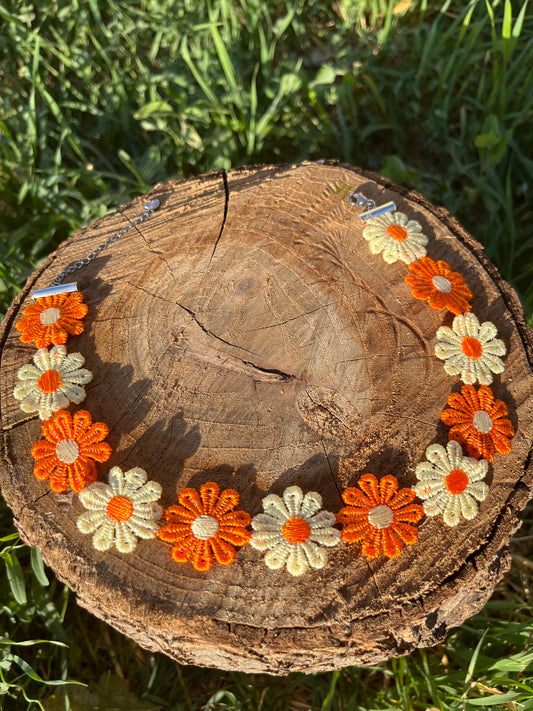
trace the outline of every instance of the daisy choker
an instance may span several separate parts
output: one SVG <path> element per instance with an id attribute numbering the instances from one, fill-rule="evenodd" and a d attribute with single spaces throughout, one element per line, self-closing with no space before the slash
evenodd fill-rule
<path id="1" fill-rule="evenodd" d="M 209 480 L 198 488 L 182 488 L 175 504 L 164 509 L 158 504 L 163 490 L 142 468 L 135 466 L 125 472 L 114 466 L 109 472 L 107 484 L 99 479 L 98 466 L 104 464 L 113 452 L 105 440 L 110 429 L 84 409 L 72 412 L 67 408 L 85 401 L 85 387 L 93 379 L 80 352 L 67 353 L 66 340 L 82 333 L 88 309 L 76 284 L 62 284 L 63 279 L 89 262 L 133 226 L 150 218 L 159 205 L 157 200 L 147 203 L 142 215 L 79 262 L 69 266 L 48 289 L 37 291 L 16 325 L 22 342 L 37 347 L 32 363 L 20 367 L 14 395 L 25 413 L 37 413 L 42 421 L 42 438 L 33 445 L 34 475 L 60 495 L 72 489 L 84 508 L 76 524 L 83 534 L 92 534 L 92 546 L 103 553 L 114 547 L 122 554 L 133 553 L 140 539 L 157 539 L 169 545 L 169 554 L 176 563 L 191 565 L 198 571 L 207 572 L 216 564 L 227 565 L 235 561 L 238 548 L 248 544 L 264 554 L 265 565 L 272 570 L 284 569 L 295 577 L 327 565 L 328 549 L 343 543 L 355 544 L 367 558 L 395 558 L 418 540 L 417 524 L 424 517 L 442 516 L 444 525 L 453 526 L 474 518 L 490 490 L 484 479 L 495 456 L 509 454 L 514 433 L 504 401 L 496 399 L 490 387 L 494 375 L 503 373 L 506 347 L 492 321 L 481 322 L 471 310 L 472 293 L 462 276 L 443 260 L 435 261 L 427 256 L 428 239 L 419 223 L 397 210 L 393 202 L 378 206 L 356 191 L 349 198 L 350 205 L 365 210 L 360 216 L 363 236 L 372 254 L 390 264 L 400 261 L 407 265 L 406 285 L 415 299 L 425 300 L 432 309 L 453 314 L 451 326 L 443 325 L 437 330 L 434 351 L 449 376 L 458 376 L 463 384 L 460 391 L 451 393 L 440 419 L 448 428 L 448 445 L 430 444 L 426 450 L 426 460 L 415 466 L 415 486 L 401 488 L 396 476 L 365 473 L 341 494 L 345 505 L 336 513 L 323 510 L 321 494 L 292 485 L 279 494 L 269 493 L 263 500 L 263 512 L 248 512 L 240 509 L 240 493 Z"/>

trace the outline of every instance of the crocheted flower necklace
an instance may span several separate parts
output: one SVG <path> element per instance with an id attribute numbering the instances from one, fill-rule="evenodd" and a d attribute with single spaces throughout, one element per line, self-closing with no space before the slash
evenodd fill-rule
<path id="1" fill-rule="evenodd" d="M 181 565 L 190 561 L 197 571 L 207 571 L 216 563 L 228 565 L 236 559 L 236 548 L 247 544 L 264 553 L 265 565 L 274 570 L 283 568 L 296 577 L 310 568 L 321 569 L 327 564 L 327 549 L 342 541 L 361 544 L 362 554 L 370 558 L 400 556 L 405 544 L 414 544 L 418 538 L 417 523 L 425 516 L 442 515 L 445 525 L 456 526 L 462 518 L 473 520 L 489 491 L 484 479 L 496 453 L 509 454 L 514 431 L 504 402 L 496 399 L 490 387 L 494 374 L 503 373 L 506 348 L 492 321 L 480 322 L 471 311 L 472 294 L 464 279 L 444 261 L 434 261 L 425 255 L 428 240 L 419 223 L 398 212 L 393 202 L 380 206 L 356 192 L 348 199 L 353 206 L 368 208 L 360 217 L 363 224 L 362 234 L 373 255 L 381 255 L 386 263 L 405 262 L 411 272 L 404 278 L 414 298 L 428 301 L 429 307 L 454 313 L 453 325 L 437 329 L 435 352 L 449 375 L 459 376 L 464 384 L 460 393 L 452 393 L 440 420 L 450 428 L 447 447 L 432 443 L 426 450 L 426 460 L 415 467 L 417 482 L 413 488 L 400 488 L 396 476 L 366 474 L 341 494 L 345 505 L 337 514 L 322 510 L 322 497 L 315 491 L 304 493 L 299 486 L 288 486 L 280 496 L 270 493 L 263 500 L 263 512 L 253 515 L 238 509 L 240 497 L 234 489 L 221 490 L 216 482 L 205 482 L 199 489 L 185 488 L 178 495 L 178 503 L 163 510 L 158 504 L 163 489 L 138 466 L 124 472 L 118 467 L 111 468 L 107 484 L 97 480 L 96 463 L 105 463 L 112 453 L 106 441 L 108 426 L 93 420 L 88 410 L 68 411 L 69 403 L 80 404 L 85 398 L 85 387 L 92 379 L 81 353 L 67 353 L 66 340 L 83 332 L 82 320 L 89 311 L 76 284 L 60 284 L 66 276 L 85 265 L 133 226 L 148 219 L 159 206 L 158 199 L 147 203 L 142 215 L 95 250 L 91 255 L 67 268 L 48 289 L 33 292 L 34 302 L 26 307 L 17 325 L 22 343 L 34 343 L 38 349 L 31 364 L 20 367 L 14 394 L 24 412 L 40 414 L 43 438 L 32 447 L 35 478 L 49 481 L 50 488 L 59 495 L 71 488 L 87 511 L 78 516 L 77 525 L 82 534 L 93 534 L 92 543 L 99 552 L 115 546 L 120 553 L 132 553 L 139 539 L 157 538 L 170 544 L 172 558 Z M 417 495 L 423 504 L 414 503 Z"/>

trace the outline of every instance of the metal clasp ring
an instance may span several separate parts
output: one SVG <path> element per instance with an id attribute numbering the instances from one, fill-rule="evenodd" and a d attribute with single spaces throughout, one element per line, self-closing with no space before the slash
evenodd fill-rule
<path id="1" fill-rule="evenodd" d="M 370 210 L 374 209 L 376 205 L 375 200 L 365 198 L 362 194 L 355 192 L 349 196 L 349 201 L 352 206 L 361 207 L 366 207 Z"/>

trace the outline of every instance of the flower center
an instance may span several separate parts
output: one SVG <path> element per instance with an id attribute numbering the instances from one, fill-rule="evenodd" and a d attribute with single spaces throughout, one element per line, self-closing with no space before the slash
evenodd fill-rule
<path id="1" fill-rule="evenodd" d="M 472 360 L 476 360 L 480 358 L 482 354 L 483 350 L 482 346 L 479 340 L 475 338 L 471 337 L 463 337 L 462 342 L 462 350 L 465 355 Z"/>
<path id="2" fill-rule="evenodd" d="M 208 515 L 200 515 L 195 518 L 191 525 L 192 534 L 198 539 L 203 540 L 208 540 L 216 535 L 219 529 L 219 523 L 217 519 Z"/>
<path id="3" fill-rule="evenodd" d="M 38 381 L 38 386 L 41 391 L 49 394 L 54 392 L 60 387 L 62 383 L 61 378 L 59 374 L 56 370 L 51 369 L 44 372 L 41 376 Z"/>
<path id="4" fill-rule="evenodd" d="M 300 517 L 292 517 L 286 521 L 282 529 L 282 533 L 286 540 L 290 543 L 296 544 L 305 542 L 311 536 L 311 526 L 306 520 Z"/>
<path id="5" fill-rule="evenodd" d="M 114 521 L 119 522 L 123 522 L 129 520 L 133 514 L 134 508 L 131 499 L 120 495 L 116 495 L 110 499 L 107 505 L 106 510 L 108 517 Z"/>
<path id="6" fill-rule="evenodd" d="M 368 522 L 374 527 L 379 529 L 388 528 L 393 522 L 394 518 L 394 514 L 391 508 L 386 505 L 378 505 L 369 510 L 368 517 Z"/>
<path id="7" fill-rule="evenodd" d="M 64 439 L 59 442 L 56 447 L 56 457 L 62 462 L 66 464 L 72 464 L 78 458 L 79 452 L 79 447 L 75 440 L 71 439 Z"/>
<path id="8" fill-rule="evenodd" d="M 399 225 L 394 224 L 387 226 L 386 230 L 389 236 L 395 240 L 402 242 L 407 239 L 407 230 L 403 227 Z"/>
<path id="9" fill-rule="evenodd" d="M 488 413 L 482 410 L 479 410 L 474 413 L 473 420 L 473 424 L 476 429 L 482 433 L 485 434 L 489 433 L 493 427 L 493 423 Z"/>
<path id="10" fill-rule="evenodd" d="M 454 469 L 446 476 L 445 483 L 447 489 L 450 493 L 455 494 L 459 494 L 463 492 L 468 485 L 469 481 L 468 475 L 463 471 L 459 469 Z"/>
<path id="11" fill-rule="evenodd" d="M 50 307 L 41 312 L 39 318 L 42 325 L 52 325 L 56 323 L 60 319 L 61 313 L 59 309 L 55 307 Z"/>
<path id="12" fill-rule="evenodd" d="M 432 283 L 436 290 L 443 293 L 450 293 L 452 290 L 452 286 L 450 281 L 444 277 L 439 275 L 437 275 L 432 278 Z"/>

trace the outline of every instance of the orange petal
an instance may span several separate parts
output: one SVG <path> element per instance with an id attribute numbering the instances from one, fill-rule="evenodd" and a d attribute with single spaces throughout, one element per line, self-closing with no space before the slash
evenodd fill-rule
<path id="1" fill-rule="evenodd" d="M 69 483 L 72 490 L 78 493 L 88 485 L 96 481 L 97 477 L 96 467 L 93 462 L 89 461 L 84 463 L 77 460 L 72 464 L 68 466 Z"/>
<path id="2" fill-rule="evenodd" d="M 373 535 L 373 533 L 376 529 L 369 524 L 368 521 L 362 521 L 345 526 L 341 534 L 342 539 L 350 543 L 359 542 L 368 535 Z"/>
<path id="3" fill-rule="evenodd" d="M 37 480 L 45 480 L 49 478 L 52 473 L 59 463 L 56 457 L 48 457 L 38 460 L 34 466 L 34 474 Z"/>
<path id="4" fill-rule="evenodd" d="M 380 498 L 380 494 L 378 480 L 373 474 L 367 473 L 362 476 L 358 481 L 358 485 L 364 492 L 366 494 L 371 506 L 375 506 L 381 503 Z"/>
<path id="5" fill-rule="evenodd" d="M 505 455 L 510 453 L 512 448 L 510 440 L 506 437 L 497 431 L 492 430 L 490 433 L 495 449 L 501 454 Z"/>
<path id="6" fill-rule="evenodd" d="M 169 524 L 192 524 L 195 518 L 199 515 L 197 511 L 192 511 L 179 505 L 172 505 L 165 509 L 163 517 L 167 520 Z"/>
<path id="7" fill-rule="evenodd" d="M 198 515 L 204 514 L 205 512 L 197 490 L 190 488 L 185 488 L 179 493 L 178 500 L 182 506 Z M 172 511 L 173 507 L 169 507 L 168 511 Z"/>
<path id="8" fill-rule="evenodd" d="M 248 543 L 251 537 L 251 532 L 242 527 L 237 525 L 233 526 L 227 526 L 225 523 L 220 526 L 217 536 L 221 539 L 236 546 L 242 546 Z"/>
<path id="9" fill-rule="evenodd" d="M 417 528 L 406 523 L 393 523 L 391 526 L 392 531 L 394 531 L 405 544 L 414 544 L 418 539 L 418 530 Z"/>
<path id="10" fill-rule="evenodd" d="M 371 558 L 375 558 L 379 556 L 383 549 L 383 531 L 389 529 L 377 529 L 371 526 L 370 525 L 371 530 L 362 542 L 362 551 L 365 556 Z"/>
<path id="11" fill-rule="evenodd" d="M 396 522 L 418 522 L 424 515 L 424 507 L 413 503 L 395 511 L 394 516 L 394 525 L 400 525 Z M 416 496 L 413 491 L 413 498 Z"/>
<path id="12" fill-rule="evenodd" d="M 89 457 L 94 460 L 102 463 L 108 460 L 112 452 L 111 447 L 107 443 L 103 442 L 99 444 L 94 444 L 87 446 L 84 445 L 80 446 L 80 453 L 82 456 Z"/>
<path id="13" fill-rule="evenodd" d="M 213 516 L 218 497 L 220 492 L 220 488 L 216 482 L 208 482 L 201 485 L 200 490 L 200 496 L 202 501 L 204 514 Z"/>
<path id="14" fill-rule="evenodd" d="M 157 535 L 160 539 L 170 543 L 176 543 L 180 545 L 191 544 L 193 540 L 197 540 L 192 536 L 190 525 L 184 524 L 170 523 L 158 529 Z M 166 519 L 166 511 L 164 516 Z"/>
<path id="15" fill-rule="evenodd" d="M 447 294 L 442 292 L 436 291 L 428 296 L 428 302 L 430 306 L 436 310 L 450 309 L 450 299 L 451 293 Z"/>
<path id="16" fill-rule="evenodd" d="M 92 424 L 88 430 L 85 434 L 83 438 L 83 442 L 86 443 L 101 442 L 109 434 L 109 429 L 105 423 L 97 422 Z"/>
<path id="17" fill-rule="evenodd" d="M 50 419 L 45 421 L 42 426 L 43 435 L 50 441 L 56 443 L 64 439 L 74 439 L 74 435 L 72 425 L 72 419 L 70 413 L 65 410 L 60 410 Z"/>
<path id="18" fill-rule="evenodd" d="M 233 526 L 246 527 L 251 524 L 251 516 L 247 512 L 239 510 L 240 511 L 236 511 L 230 512 L 224 516 L 219 519 L 221 526 Z"/>
<path id="19" fill-rule="evenodd" d="M 232 489 L 226 489 L 221 492 L 217 502 L 212 511 L 212 515 L 218 519 L 238 505 L 240 499 L 238 492 Z"/>
<path id="20" fill-rule="evenodd" d="M 68 484 L 68 473 L 66 465 L 61 467 L 57 467 L 50 477 L 49 481 L 50 487 L 54 492 L 59 493 L 63 493 L 66 491 Z"/>
<path id="21" fill-rule="evenodd" d="M 507 407 L 504 402 L 500 400 L 495 400 L 491 407 L 487 409 L 492 420 L 504 420 L 508 413 Z"/>
<path id="22" fill-rule="evenodd" d="M 208 570 L 213 566 L 214 558 L 212 550 L 208 540 L 199 540 L 193 553 L 191 561 L 196 570 L 203 572 Z"/>
<path id="23" fill-rule="evenodd" d="M 218 563 L 222 565 L 227 565 L 233 563 L 236 557 L 236 552 L 233 546 L 216 536 L 208 541 L 215 557 Z"/>
<path id="24" fill-rule="evenodd" d="M 190 540 L 187 545 L 178 545 L 173 547 L 171 551 L 172 558 L 178 563 L 186 563 L 190 559 L 193 552 L 194 547 Z"/>
<path id="25" fill-rule="evenodd" d="M 31 454 L 34 459 L 39 460 L 45 458 L 56 457 L 56 448 L 55 444 L 53 444 L 46 440 L 40 440 L 32 446 Z"/>
<path id="26" fill-rule="evenodd" d="M 398 491 L 389 504 L 394 511 L 398 511 L 404 507 L 409 505 L 415 500 L 416 496 L 414 491 L 408 488 L 403 488 Z"/>
<path id="27" fill-rule="evenodd" d="M 52 336 L 52 339 L 59 337 L 60 334 L 64 334 L 66 339 L 67 334 L 75 336 L 76 335 L 80 335 L 84 330 L 84 325 L 78 320 L 73 320 L 66 317 L 62 317 L 60 321 L 54 325 L 58 330 L 58 332 Z M 56 342 L 53 340 L 54 344 Z"/>
<path id="28" fill-rule="evenodd" d="M 347 524 L 356 523 L 360 520 L 364 521 L 368 521 L 368 514 L 370 507 L 361 508 L 355 507 L 343 507 L 337 514 L 337 522 L 343 524 Z"/>
<path id="29" fill-rule="evenodd" d="M 87 430 L 91 427 L 92 423 L 92 417 L 88 411 L 84 410 L 80 410 L 75 413 L 72 419 L 72 430 L 73 434 L 72 436 L 77 442 L 85 435 Z"/>
<path id="30" fill-rule="evenodd" d="M 383 537 L 383 551 L 386 556 L 390 558 L 394 558 L 398 557 L 401 553 L 403 549 L 403 544 L 396 534 L 391 529 L 390 527 L 386 529 L 382 529 Z"/>
<path id="31" fill-rule="evenodd" d="M 359 488 L 355 487 L 349 487 L 342 492 L 342 497 L 345 503 L 351 505 L 362 508 L 367 509 L 371 508 L 374 504 Z"/>
<path id="32" fill-rule="evenodd" d="M 379 503 L 382 504 L 388 504 L 393 498 L 398 489 L 398 482 L 395 476 L 389 475 L 385 475 L 380 479 L 379 484 L 379 492 L 380 496 Z"/>
<path id="33" fill-rule="evenodd" d="M 472 415 L 463 413 L 455 409 L 445 409 L 441 414 L 441 421 L 446 425 L 452 427 L 459 424 L 466 425 L 470 426 L 472 422 Z"/>

